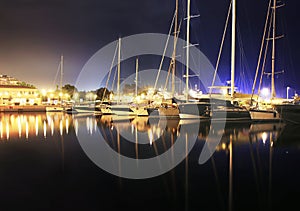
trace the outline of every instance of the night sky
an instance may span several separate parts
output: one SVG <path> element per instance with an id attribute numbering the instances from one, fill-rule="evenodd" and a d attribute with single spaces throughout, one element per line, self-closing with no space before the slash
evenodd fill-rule
<path id="1" fill-rule="evenodd" d="M 79 73 L 84 65 L 92 55 L 105 45 L 119 38 L 139 33 L 168 33 L 175 6 L 175 0 L 132 0 L 126 1 L 116 0 L 0 0 L 0 73 L 9 75 L 35 85 L 39 88 L 54 88 L 58 83 L 55 79 L 61 53 L 65 57 L 64 76 L 64 83 L 74 84 Z M 278 10 L 278 34 L 284 34 L 285 38 L 278 40 L 277 67 L 278 71 L 284 69 L 285 73 L 276 77 L 279 94 L 284 92 L 286 86 L 290 86 L 293 91 L 300 91 L 300 72 L 296 69 L 300 64 L 299 56 L 300 46 L 299 34 L 300 24 L 298 19 L 300 1 L 285 1 L 286 6 Z M 243 76 L 237 76 L 237 81 L 243 78 L 253 78 L 258 56 L 268 0 L 238 0 L 237 14 L 239 42 L 237 56 L 237 69 L 242 69 Z M 229 4 L 229 0 L 191 0 L 191 14 L 200 14 L 200 18 L 194 19 L 191 25 L 191 43 L 198 43 L 201 51 L 208 57 L 212 64 L 216 63 L 222 34 Z M 229 80 L 230 60 L 230 34 L 228 34 L 220 66 L 220 77 L 224 81 Z M 180 19 L 184 17 L 186 1 L 179 0 Z M 184 29 L 179 36 L 185 40 Z"/>

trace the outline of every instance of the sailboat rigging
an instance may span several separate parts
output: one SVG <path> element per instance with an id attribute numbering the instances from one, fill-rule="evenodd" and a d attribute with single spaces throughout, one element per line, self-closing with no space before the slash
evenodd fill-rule
<path id="1" fill-rule="evenodd" d="M 236 11 L 236 0 L 233 0 L 232 5 L 232 51 L 231 56 L 233 57 L 231 60 L 231 96 L 230 100 L 223 99 L 222 96 L 214 96 L 212 97 L 210 92 L 209 97 L 200 97 L 197 102 L 189 102 L 188 90 L 189 78 L 189 44 L 190 7 L 190 0 L 188 0 L 187 7 L 187 47 L 186 45 L 187 50 L 186 55 L 187 55 L 186 72 L 186 102 L 179 105 L 180 114 L 180 118 L 185 119 L 197 118 L 204 119 L 210 119 L 216 121 L 245 121 L 251 120 L 250 117 L 249 111 L 233 104 L 234 90 L 234 83 L 235 53 L 235 29 L 236 19 L 235 15 Z"/>

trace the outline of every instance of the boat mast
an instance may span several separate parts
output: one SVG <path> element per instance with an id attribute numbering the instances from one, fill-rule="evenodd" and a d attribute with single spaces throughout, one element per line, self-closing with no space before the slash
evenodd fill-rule
<path id="1" fill-rule="evenodd" d="M 60 87 L 62 93 L 63 81 L 63 55 L 61 55 L 60 68 Z"/>
<path id="2" fill-rule="evenodd" d="M 275 47 L 276 31 L 276 1 L 278 0 L 274 0 L 273 3 L 273 29 L 272 46 L 272 66 L 271 89 L 271 97 L 272 99 L 276 97 L 275 86 Z"/>
<path id="3" fill-rule="evenodd" d="M 188 102 L 188 101 L 189 96 L 188 98 L 189 92 L 188 94 L 189 86 L 189 47 L 190 43 L 189 41 L 190 31 L 189 26 L 190 28 L 190 0 L 187 0 L 187 33 L 186 37 L 187 35 L 186 44 L 186 93 L 185 91 L 186 98 L 186 102 Z"/>
<path id="4" fill-rule="evenodd" d="M 63 99 L 62 94 L 63 89 L 62 91 L 63 85 L 63 55 L 61 55 L 60 68 L 60 92 L 59 97 L 60 95 L 60 100 L 62 102 L 60 102 L 62 106 Z"/>
<path id="5" fill-rule="evenodd" d="M 236 24 L 236 0 L 232 0 L 232 38 L 231 55 L 231 99 L 235 98 L 234 97 L 234 91 L 235 83 L 234 85 L 235 71 L 235 48 Z"/>
<path id="6" fill-rule="evenodd" d="M 172 67 L 172 95 L 174 98 L 175 90 L 175 79 L 176 63 L 176 50 L 177 38 L 178 30 L 177 32 L 178 25 L 177 27 L 178 21 L 178 0 L 176 0 L 175 17 L 174 34 L 174 45 L 173 50 Z"/>
<path id="7" fill-rule="evenodd" d="M 120 102 L 120 68 L 121 52 L 121 38 L 119 38 L 118 44 L 119 42 L 118 49 L 118 63 L 117 70 L 118 74 L 117 77 L 117 104 L 121 103 Z"/>
<path id="8" fill-rule="evenodd" d="M 136 84 L 135 91 L 135 95 L 137 98 L 138 94 L 138 56 L 136 59 L 136 76 L 135 80 Z"/>

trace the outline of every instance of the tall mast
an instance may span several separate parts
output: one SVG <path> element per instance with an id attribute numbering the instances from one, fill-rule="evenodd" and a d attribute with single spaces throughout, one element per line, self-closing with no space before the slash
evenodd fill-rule
<path id="1" fill-rule="evenodd" d="M 176 54 L 176 43 L 178 31 L 177 32 L 178 25 L 177 27 L 178 21 L 178 0 L 176 0 L 175 17 L 176 15 L 175 19 L 174 32 L 174 45 L 173 50 L 172 67 L 172 96 L 174 96 L 175 90 L 175 79 L 176 63 L 176 58 L 175 60 Z"/>
<path id="2" fill-rule="evenodd" d="M 186 89 L 185 96 L 186 94 L 186 99 L 187 103 L 188 101 L 189 92 L 188 94 L 189 87 L 189 46 L 190 40 L 189 42 L 190 31 L 189 26 L 190 28 L 190 0 L 188 0 L 187 3 L 187 33 L 186 37 L 187 35 L 186 44 Z"/>
<path id="3" fill-rule="evenodd" d="M 136 59 L 136 76 L 135 80 L 136 84 L 135 91 L 135 95 L 137 98 L 138 92 L 138 56 Z"/>
<path id="4" fill-rule="evenodd" d="M 232 3 L 232 38 L 231 55 L 231 97 L 233 100 L 234 94 L 234 90 L 235 84 L 234 80 L 235 76 L 235 46 L 236 26 L 236 0 L 233 0 Z"/>
<path id="5" fill-rule="evenodd" d="M 117 72 L 118 70 L 117 79 L 117 97 L 118 95 L 117 102 L 119 105 L 120 101 L 120 68 L 121 52 L 121 38 L 119 38 L 118 44 L 119 42 L 118 49 L 118 63 Z"/>
<path id="6" fill-rule="evenodd" d="M 61 55 L 60 68 L 60 88 L 62 93 L 63 81 L 63 64 L 64 66 L 63 61 L 63 55 Z"/>
<path id="7" fill-rule="evenodd" d="M 276 97 L 275 86 L 275 55 L 275 47 L 276 31 L 276 0 L 274 0 L 273 3 L 273 29 L 272 46 L 272 69 L 271 86 L 271 97 L 272 99 Z"/>

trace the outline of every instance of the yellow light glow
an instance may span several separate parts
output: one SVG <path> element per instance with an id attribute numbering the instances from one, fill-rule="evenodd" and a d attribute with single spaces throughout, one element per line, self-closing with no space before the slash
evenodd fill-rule
<path id="1" fill-rule="evenodd" d="M 223 95 L 226 95 L 227 94 L 227 90 L 225 89 L 223 89 L 222 92 Z"/>
<path id="2" fill-rule="evenodd" d="M 60 130 L 60 135 L 63 135 L 63 123 L 61 119 L 60 122 L 59 126 Z"/>
<path id="3" fill-rule="evenodd" d="M 151 129 L 149 129 L 148 132 L 148 136 L 151 147 L 153 143 L 153 135 Z"/>
<path id="4" fill-rule="evenodd" d="M 3 136 L 3 129 L 2 122 L 0 122 L 0 137 L 2 140 Z"/>
<path id="5" fill-rule="evenodd" d="M 41 92 L 43 96 L 46 96 L 47 93 L 45 89 L 42 89 Z"/>
<path id="6" fill-rule="evenodd" d="M 268 137 L 268 134 L 265 132 L 263 132 L 262 136 L 262 140 L 264 144 L 265 144 Z"/>
<path id="7" fill-rule="evenodd" d="M 51 124 L 51 136 L 53 136 L 54 132 L 54 121 L 52 119 Z"/>
<path id="8" fill-rule="evenodd" d="M 69 120 L 67 118 L 65 124 L 66 124 L 65 128 L 66 126 L 66 134 L 68 134 L 69 130 Z"/>
<path id="9" fill-rule="evenodd" d="M 38 117 L 36 117 L 35 120 L 35 133 L 37 137 L 38 135 Z"/>
<path id="10" fill-rule="evenodd" d="M 76 93 L 74 95 L 74 99 L 78 99 L 79 95 L 80 94 Z"/>
<path id="11" fill-rule="evenodd" d="M 46 139 L 46 121 L 44 121 L 43 124 L 44 139 L 45 137 Z"/>
<path id="12" fill-rule="evenodd" d="M 26 139 L 28 139 L 29 130 L 29 126 L 27 121 L 26 120 L 25 127 L 25 131 Z"/>
<path id="13" fill-rule="evenodd" d="M 9 125 L 7 121 L 6 124 L 6 135 L 7 141 L 9 138 L 10 134 Z"/>

